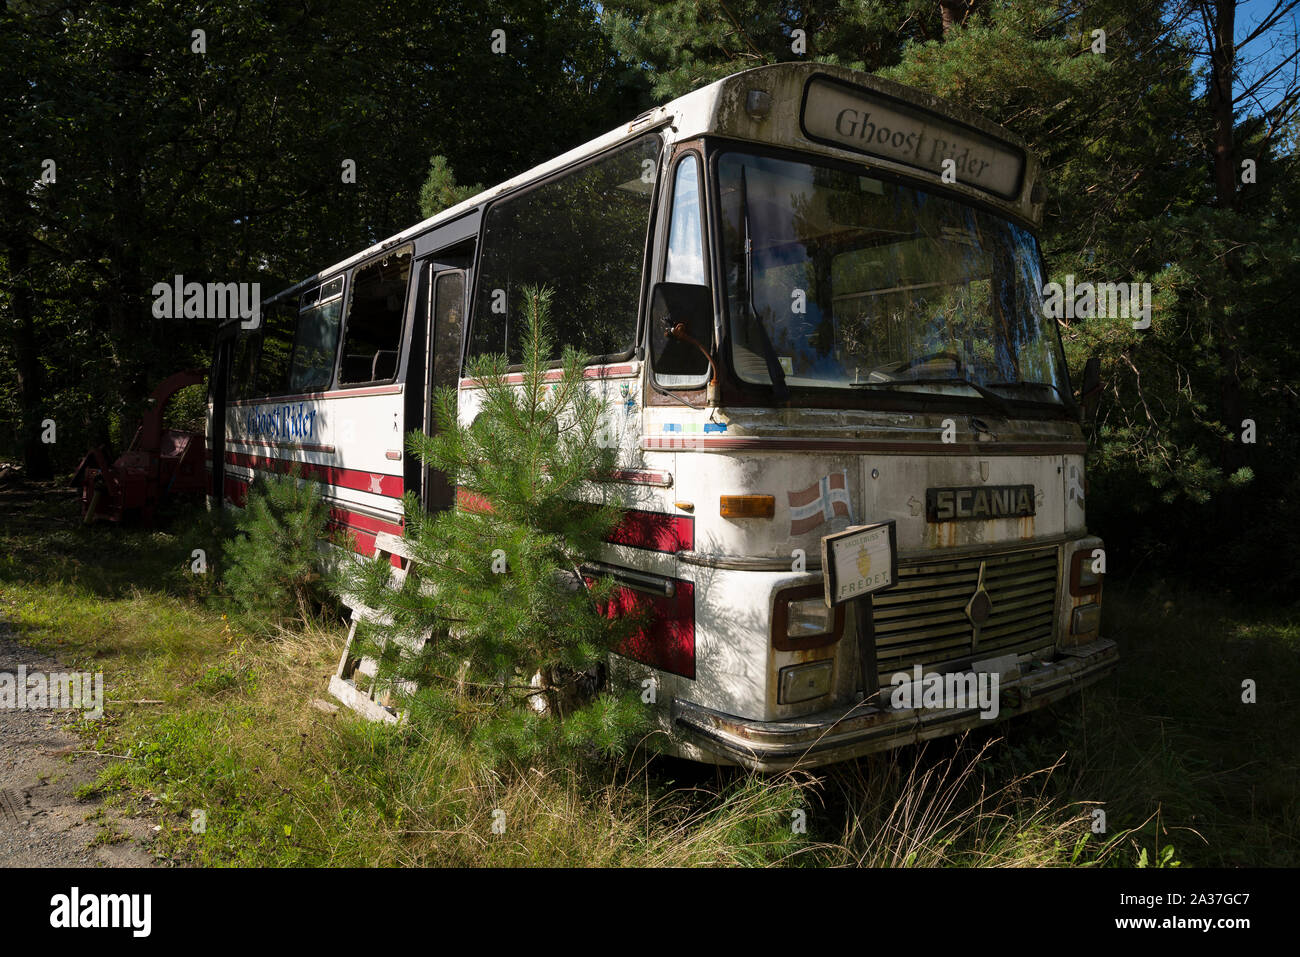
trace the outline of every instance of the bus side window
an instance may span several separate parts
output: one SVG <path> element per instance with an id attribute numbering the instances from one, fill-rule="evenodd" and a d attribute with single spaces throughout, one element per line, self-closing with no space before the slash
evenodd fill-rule
<path id="1" fill-rule="evenodd" d="M 434 309 L 435 322 L 433 341 L 433 384 L 435 388 L 450 387 L 455 389 L 460 370 L 462 335 L 462 323 L 465 299 L 465 272 L 457 271 L 437 276 L 435 284 Z"/>
<path id="2" fill-rule="evenodd" d="M 354 271 L 344 332 L 339 384 L 359 384 L 393 379 L 397 373 L 411 264 L 411 251 L 409 247 L 400 252 L 389 254 Z"/>
<path id="3" fill-rule="evenodd" d="M 705 272 L 698 163 L 694 155 L 688 154 L 677 165 L 674 179 L 672 208 L 669 231 L 665 282 L 708 287 Z M 650 326 L 650 345 L 655 381 L 662 386 L 675 388 L 704 386 L 710 370 L 707 360 L 697 348 L 689 343 L 666 336 L 661 323 L 656 323 L 653 316 Z"/>
<path id="4" fill-rule="evenodd" d="M 332 381 L 338 341 L 342 304 L 343 278 L 338 277 L 323 285 L 300 296 L 296 333 L 289 373 L 288 392 L 296 394 L 328 389 Z"/>
<path id="5" fill-rule="evenodd" d="M 522 362 L 526 315 L 523 287 L 532 285 L 551 287 L 552 360 L 559 358 L 564 347 L 572 346 L 592 357 L 630 356 L 634 346 L 645 246 L 660 145 L 658 134 L 651 134 L 539 186 L 494 203 L 486 213 L 483 250 L 478 271 L 468 356 L 504 353 L 512 365 Z"/>
<path id="6" fill-rule="evenodd" d="M 261 332 L 248 335 L 239 335 L 235 343 L 233 360 L 230 366 L 230 377 L 227 393 L 227 400 L 245 399 L 252 395 L 256 359 Z"/>
<path id="7" fill-rule="evenodd" d="M 694 155 L 687 155 L 677 166 L 674 187 L 665 281 L 691 284 L 706 285 L 697 161 Z"/>
<path id="8" fill-rule="evenodd" d="M 271 396 L 286 394 L 292 346 L 297 323 L 297 314 L 293 303 L 281 303 L 273 307 L 265 318 L 257 364 L 254 388 L 254 394 Z"/>

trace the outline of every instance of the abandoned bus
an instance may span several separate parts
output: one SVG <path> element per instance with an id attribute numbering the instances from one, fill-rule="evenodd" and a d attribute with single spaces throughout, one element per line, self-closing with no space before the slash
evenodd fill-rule
<path id="1" fill-rule="evenodd" d="M 455 488 L 403 450 L 407 430 L 432 428 L 431 391 L 458 386 L 463 420 L 475 413 L 478 386 L 461 375 L 468 358 L 491 352 L 521 360 L 522 286 L 552 285 L 555 339 L 596 357 L 587 374 L 608 400 L 623 462 L 614 485 L 627 511 L 599 559 L 653 619 L 610 660 L 611 677 L 655 690 L 655 707 L 679 755 L 766 770 L 822 764 L 943 735 L 1038 708 L 1104 676 L 1117 662 L 1116 644 L 1100 636 L 1101 542 L 1085 530 L 1084 440 L 1055 322 L 1043 317 L 1041 260 L 1035 235 L 1045 196 L 1038 162 L 1012 133 L 918 91 L 833 66 L 790 62 L 741 72 L 647 112 L 626 125 L 453 207 L 272 297 L 253 331 L 230 322 L 218 333 L 209 421 L 212 501 L 240 502 L 255 471 L 298 467 L 324 485 L 334 523 L 370 552 L 379 533 L 401 534 L 403 492 L 415 491 L 427 509 L 454 508 Z"/>

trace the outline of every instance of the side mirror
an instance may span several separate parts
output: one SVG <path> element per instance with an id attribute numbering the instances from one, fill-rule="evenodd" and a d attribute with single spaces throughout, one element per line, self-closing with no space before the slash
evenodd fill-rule
<path id="1" fill-rule="evenodd" d="M 1079 401 L 1086 419 L 1091 420 L 1095 414 L 1102 390 L 1100 357 L 1092 356 L 1085 363 Z"/>
<path id="2" fill-rule="evenodd" d="M 701 378 L 711 373 L 716 380 L 716 368 L 711 353 L 713 334 L 713 297 L 709 286 L 661 281 L 653 287 L 650 311 L 650 350 L 656 375 L 662 377 Z"/>

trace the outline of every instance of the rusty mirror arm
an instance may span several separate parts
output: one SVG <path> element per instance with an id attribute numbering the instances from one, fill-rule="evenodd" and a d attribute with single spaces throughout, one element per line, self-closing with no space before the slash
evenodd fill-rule
<path id="1" fill-rule="evenodd" d="M 711 375 L 709 386 L 710 390 L 716 389 L 719 382 L 718 369 L 712 354 L 700 341 L 690 334 L 685 323 L 679 322 L 670 326 L 667 330 L 667 335 L 671 338 L 688 343 L 693 346 L 703 354 L 710 367 Z"/>

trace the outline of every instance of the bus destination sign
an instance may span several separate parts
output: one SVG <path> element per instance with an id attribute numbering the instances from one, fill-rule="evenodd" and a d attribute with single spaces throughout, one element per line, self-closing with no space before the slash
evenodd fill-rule
<path id="1" fill-rule="evenodd" d="M 910 106 L 824 77 L 815 77 L 807 84 L 802 113 L 803 129 L 810 139 L 940 174 L 950 170 L 955 181 L 1009 200 L 1020 195 L 1026 160 L 1022 151 L 980 132 Z"/>

